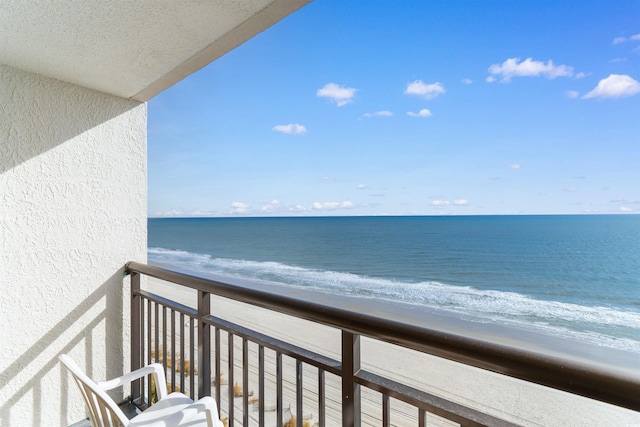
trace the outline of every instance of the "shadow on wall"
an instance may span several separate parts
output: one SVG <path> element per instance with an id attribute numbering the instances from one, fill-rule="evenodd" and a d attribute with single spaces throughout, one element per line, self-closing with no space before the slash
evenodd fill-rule
<path id="1" fill-rule="evenodd" d="M 105 308 L 87 323 L 79 334 L 73 337 L 34 374 L 22 387 L 0 406 L 0 426 L 9 426 L 12 419 L 19 419 L 20 414 L 11 414 L 12 408 L 18 401 L 30 395 L 33 400 L 33 416 L 40 416 L 41 411 L 37 410 L 45 399 L 51 399 L 51 393 L 41 382 L 41 378 L 58 368 L 60 372 L 60 416 L 59 425 L 63 426 L 67 425 L 69 386 L 72 382 L 68 372 L 59 364 L 58 356 L 69 352 L 78 345 L 84 345 L 85 363 L 85 371 L 91 378 L 93 374 L 93 361 L 98 360 L 106 360 L 106 378 L 113 378 L 123 374 L 123 303 L 123 291 L 125 287 L 123 281 L 124 267 L 110 277 L 80 304 L 72 310 L 12 363 L 0 374 L 0 385 L 4 387 L 21 377 L 22 372 L 27 369 L 43 351 L 60 339 L 62 335 L 85 315 L 90 309 L 104 300 Z M 94 349 L 93 335 L 102 322 L 104 322 L 106 341 L 104 347 L 109 354 L 95 354 Z M 52 425 L 52 420 L 33 419 L 33 425 Z"/>
<path id="2" fill-rule="evenodd" d="M 140 105 L 139 101 L 130 101 L 60 81 L 17 69 L 4 65 L 0 65 L 0 139 L 0 174 L 5 172 L 83 133 Z M 100 104 L 100 109 L 80 109 L 67 106 Z M 37 115 L 41 112 L 46 112 L 46 121 Z"/>

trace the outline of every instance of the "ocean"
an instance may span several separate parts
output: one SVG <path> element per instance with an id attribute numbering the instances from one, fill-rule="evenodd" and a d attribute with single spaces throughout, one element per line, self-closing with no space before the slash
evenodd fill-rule
<path id="1" fill-rule="evenodd" d="M 568 338 L 601 347 L 640 353 L 640 215 L 584 215 L 522 216 L 369 217 L 227 218 L 149 218 L 148 231 L 148 262 L 185 272 L 231 282 L 235 279 L 261 284 L 274 284 L 325 293 L 405 303 L 481 322 L 518 326 L 555 337 Z"/>

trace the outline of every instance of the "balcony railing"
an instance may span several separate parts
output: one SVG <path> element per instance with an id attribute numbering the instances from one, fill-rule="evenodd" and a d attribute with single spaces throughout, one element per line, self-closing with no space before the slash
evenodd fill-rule
<path id="1" fill-rule="evenodd" d="M 163 363 L 168 371 L 167 379 L 171 388 L 180 389 L 195 399 L 208 394 L 215 397 L 222 416 L 230 427 L 256 425 L 301 426 L 312 425 L 307 419 L 309 410 L 314 414 L 314 423 L 321 427 L 333 425 L 358 426 L 362 424 L 391 426 L 392 402 L 402 402 L 404 415 L 392 415 L 418 421 L 412 425 L 424 426 L 428 416 L 445 425 L 475 426 L 480 425 L 501 426 L 515 423 L 429 391 L 365 369 L 361 363 L 361 337 L 381 341 L 413 350 L 640 412 L 640 379 L 620 372 L 430 329 L 397 321 L 268 292 L 187 275 L 131 261 L 126 268 L 131 277 L 132 370 L 155 361 Z M 212 296 L 226 298 L 327 326 L 339 332 L 340 357 L 331 357 L 229 321 L 210 309 Z M 193 290 L 198 297 L 191 307 L 141 288 L 141 275 L 149 276 Z M 132 389 L 133 401 L 143 406 L 154 402 L 153 387 L 140 380 Z M 379 396 L 378 404 L 363 403 L 362 393 Z M 249 391 L 253 384 L 257 389 L 254 396 Z M 285 407 L 286 396 L 291 403 Z"/>

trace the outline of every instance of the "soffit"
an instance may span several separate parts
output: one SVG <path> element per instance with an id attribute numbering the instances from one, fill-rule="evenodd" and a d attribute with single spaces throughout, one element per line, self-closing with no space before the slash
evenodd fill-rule
<path id="1" fill-rule="evenodd" d="M 311 0 L 134 0 L 1 0 L 0 5 L 0 63 L 121 97 L 145 101 L 277 22 Z"/>

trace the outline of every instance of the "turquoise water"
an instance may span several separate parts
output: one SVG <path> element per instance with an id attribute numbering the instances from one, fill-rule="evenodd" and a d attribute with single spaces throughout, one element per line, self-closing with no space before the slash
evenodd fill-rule
<path id="1" fill-rule="evenodd" d="M 586 342 L 640 353 L 640 215 L 591 215 L 587 216 L 523 216 L 246 218 L 149 219 L 149 260 L 200 275 L 229 279 L 238 278 L 310 289 L 322 292 L 404 302 L 474 317 L 477 321 L 519 325 L 557 336 L 566 336 Z"/>

